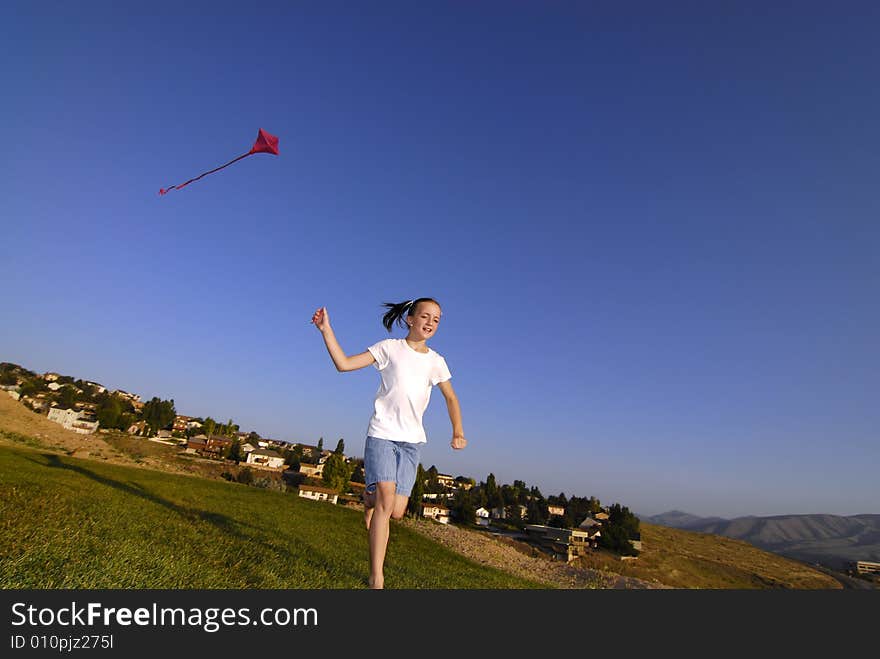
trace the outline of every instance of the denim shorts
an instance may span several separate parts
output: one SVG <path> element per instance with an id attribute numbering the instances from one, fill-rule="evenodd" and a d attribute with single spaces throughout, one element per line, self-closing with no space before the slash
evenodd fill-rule
<path id="1" fill-rule="evenodd" d="M 396 494 L 409 496 L 415 482 L 419 460 L 419 444 L 415 443 L 382 439 L 367 436 L 364 451 L 364 467 L 366 487 L 366 492 L 375 492 L 377 482 L 396 482 Z"/>

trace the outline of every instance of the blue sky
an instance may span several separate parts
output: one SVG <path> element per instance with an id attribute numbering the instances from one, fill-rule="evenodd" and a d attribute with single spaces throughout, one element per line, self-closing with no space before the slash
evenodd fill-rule
<path id="1" fill-rule="evenodd" d="M 325 304 L 343 348 L 352 354 L 387 336 L 380 324 L 380 303 L 427 295 L 441 300 L 445 318 L 431 347 L 448 358 L 470 447 L 453 453 L 444 399 L 436 391 L 424 421 L 429 439 L 422 462 L 451 474 L 525 481 L 548 494 L 591 496 L 650 515 L 675 508 L 707 516 L 880 513 L 877 477 L 880 379 L 878 222 L 880 10 L 873 3 L 590 3 L 152 3 L 148 6 L 27 2 L 0 7 L 0 70 L 5 89 L 0 107 L 3 311 L 0 358 L 37 371 L 53 370 L 153 397 L 174 398 L 180 413 L 227 419 L 272 438 L 332 445 L 342 436 L 349 454 L 360 455 L 378 378 L 374 369 L 337 374 L 309 317 Z M 162 198 L 157 190 L 186 180 L 248 151 L 260 127 L 280 137 L 281 156 L 256 155 Z"/>

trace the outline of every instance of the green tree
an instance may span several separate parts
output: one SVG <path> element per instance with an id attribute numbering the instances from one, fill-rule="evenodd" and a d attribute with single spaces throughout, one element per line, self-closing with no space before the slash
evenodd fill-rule
<path id="1" fill-rule="evenodd" d="M 432 465 L 425 473 L 426 477 L 425 492 L 428 493 L 439 493 L 441 488 L 439 483 L 438 476 L 439 472 L 435 465 Z"/>
<path id="2" fill-rule="evenodd" d="M 144 405 L 143 412 L 143 419 L 145 420 L 151 435 L 157 434 L 158 430 L 163 429 L 170 425 L 174 420 L 176 416 L 176 412 L 173 399 L 169 400 L 161 400 L 157 397 L 154 397 Z"/>
<path id="3" fill-rule="evenodd" d="M 317 444 L 317 449 L 319 453 L 323 450 L 323 437 L 320 437 Z"/>
<path id="4" fill-rule="evenodd" d="M 203 431 L 207 437 L 211 437 L 215 432 L 217 425 L 215 420 L 208 416 L 203 423 Z"/>
<path id="5" fill-rule="evenodd" d="M 241 442 L 238 440 L 234 440 L 226 450 L 224 458 L 238 462 L 244 460 L 246 457 L 241 448 Z"/>
<path id="6" fill-rule="evenodd" d="M 65 409 L 74 407 L 78 399 L 78 393 L 76 389 L 73 385 L 66 385 L 57 391 L 57 406 Z"/>
<path id="7" fill-rule="evenodd" d="M 347 462 L 343 456 L 333 452 L 326 460 L 322 473 L 322 478 L 324 485 L 341 493 L 345 491 L 351 478 L 354 469 L 354 465 Z"/>
<path id="8" fill-rule="evenodd" d="M 335 453 L 339 455 L 344 455 L 344 439 L 340 438 L 338 441 L 336 448 L 334 452 Z"/>
<path id="9" fill-rule="evenodd" d="M 97 417 L 100 427 L 105 428 L 118 428 L 122 415 L 122 406 L 114 396 L 106 396 L 101 398 L 97 410 Z"/>
<path id="10" fill-rule="evenodd" d="M 425 490 L 426 473 L 420 462 L 417 467 L 417 472 L 416 477 L 407 506 L 407 513 L 413 517 L 421 517 L 421 507 Z"/>
<path id="11" fill-rule="evenodd" d="M 0 385 L 17 385 L 17 378 L 14 372 L 4 370 L 0 375 Z"/>

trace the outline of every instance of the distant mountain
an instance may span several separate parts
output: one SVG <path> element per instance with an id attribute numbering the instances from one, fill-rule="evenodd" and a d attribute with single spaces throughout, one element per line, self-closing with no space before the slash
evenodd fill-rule
<path id="1" fill-rule="evenodd" d="M 653 516 L 646 516 L 636 515 L 641 519 L 649 523 L 681 529 L 690 529 L 691 525 L 699 525 L 710 522 L 720 521 L 727 521 L 722 518 L 716 517 L 705 518 L 681 511 L 674 510 Z"/>
<path id="2" fill-rule="evenodd" d="M 858 560 L 880 561 L 880 514 L 864 514 L 845 517 L 833 515 L 788 515 L 765 517 L 741 517 L 730 520 L 719 518 L 703 518 L 679 511 L 671 511 L 663 514 L 641 518 L 645 522 L 687 530 L 724 536 L 742 540 L 762 549 L 810 563 L 817 563 L 839 570 L 845 569 L 850 562 Z"/>

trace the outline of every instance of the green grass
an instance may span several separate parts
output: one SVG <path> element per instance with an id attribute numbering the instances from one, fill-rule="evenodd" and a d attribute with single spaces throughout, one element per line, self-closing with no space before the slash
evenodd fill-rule
<path id="1" fill-rule="evenodd" d="M 275 492 L 230 483 L 82 460 L 32 449 L 0 446 L 0 588 L 246 588 L 349 589 L 366 587 L 368 545 L 361 512 Z M 387 588 L 436 588 L 542 588 L 546 586 L 476 564 L 393 522 L 385 572 Z"/>

